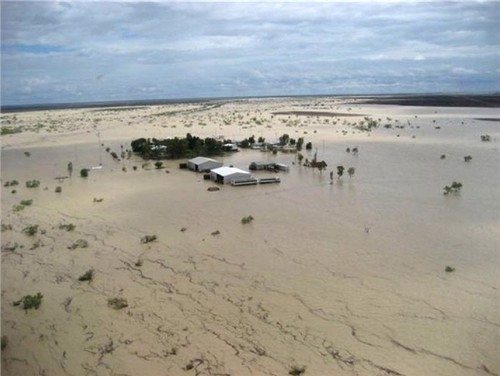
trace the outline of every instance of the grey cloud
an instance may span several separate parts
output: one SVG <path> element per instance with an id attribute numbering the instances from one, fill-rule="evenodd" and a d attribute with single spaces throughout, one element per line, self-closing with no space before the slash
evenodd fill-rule
<path id="1" fill-rule="evenodd" d="M 2 44 L 6 46 L 25 45 L 23 49 L 5 48 L 2 53 L 2 100 L 7 103 L 72 100 L 105 100 L 130 96 L 155 98 L 241 95 L 338 93 L 351 90 L 357 92 L 450 91 L 499 90 L 499 73 L 497 67 L 499 53 L 498 6 L 492 2 L 474 3 L 470 2 L 358 3 L 286 3 L 80 2 L 62 3 L 43 2 L 2 2 Z M 59 47 L 58 53 L 29 53 L 29 46 L 38 45 Z M 99 75 L 104 75 L 104 80 L 93 80 Z"/>

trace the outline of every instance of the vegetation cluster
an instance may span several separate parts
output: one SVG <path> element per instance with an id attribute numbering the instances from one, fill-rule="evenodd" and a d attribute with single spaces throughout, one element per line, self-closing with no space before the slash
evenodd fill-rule
<path id="1" fill-rule="evenodd" d="M 19 300 L 14 302 L 13 305 L 16 306 L 22 305 L 22 308 L 26 310 L 33 309 L 37 309 L 40 307 L 43 297 L 43 295 L 39 292 L 35 295 L 26 295 Z"/>
<path id="2" fill-rule="evenodd" d="M 66 224 L 62 223 L 60 224 L 59 224 L 58 228 L 62 230 L 65 230 L 69 232 L 73 231 L 76 227 L 77 226 L 72 223 Z"/>
<path id="3" fill-rule="evenodd" d="M 491 140 L 491 136 L 486 134 L 487 135 L 481 135 L 480 137 L 482 142 L 490 142 Z"/>
<path id="4" fill-rule="evenodd" d="M 27 181 L 25 184 L 27 188 L 35 188 L 39 187 L 40 183 L 40 181 L 35 179 L 33 180 Z"/>
<path id="5" fill-rule="evenodd" d="M 33 201 L 33 200 L 29 199 L 31 200 L 22 200 L 19 205 L 14 205 L 13 210 L 16 212 L 23 210 L 24 210 L 25 207 L 30 206 L 32 205 Z"/>
<path id="6" fill-rule="evenodd" d="M 141 238 L 141 243 L 144 244 L 152 242 L 158 239 L 156 235 L 145 235 L 145 236 Z"/>
<path id="7" fill-rule="evenodd" d="M 68 249 L 73 250 L 79 248 L 87 248 L 89 245 L 88 241 L 87 241 L 84 239 L 77 239 L 72 245 L 68 246 Z"/>
<path id="8" fill-rule="evenodd" d="M 11 180 L 13 181 L 8 181 L 4 183 L 4 187 L 6 187 L 15 186 L 19 184 L 20 183 L 16 180 Z"/>
<path id="9" fill-rule="evenodd" d="M 128 307 L 128 303 L 126 299 L 122 298 L 112 298 L 108 299 L 108 305 L 112 308 L 116 310 L 119 310 Z"/>
<path id="10" fill-rule="evenodd" d="M 358 125 L 355 128 L 361 131 L 365 131 L 368 132 L 372 130 L 373 128 L 377 128 L 380 124 L 381 119 L 377 120 L 368 117 L 364 117 L 364 120 L 360 121 Z"/>
<path id="11" fill-rule="evenodd" d="M 94 272 L 94 270 L 92 269 L 90 269 L 87 271 L 77 279 L 80 281 L 89 281 L 93 280 Z"/>
<path id="12" fill-rule="evenodd" d="M 224 151 L 223 145 L 227 140 L 223 141 L 208 137 L 204 139 L 194 136 L 188 133 L 185 138 L 179 138 L 177 137 L 169 139 L 143 138 L 136 139 L 131 142 L 132 151 L 140 155 L 145 159 L 170 159 L 189 158 L 200 155 L 211 156 L 222 155 Z"/>
<path id="13" fill-rule="evenodd" d="M 29 236 L 34 236 L 38 231 L 38 225 L 30 225 L 26 227 L 21 231 L 25 234 Z"/>
<path id="14" fill-rule="evenodd" d="M 22 127 L 12 127 L 8 126 L 6 127 L 2 127 L 1 130 L 1 135 L 5 135 L 21 133 L 23 131 Z"/>
<path id="15" fill-rule="evenodd" d="M 244 216 L 241 220 L 242 225 L 243 224 L 247 224 L 251 223 L 254 219 L 254 217 L 250 215 L 245 217 Z"/>
<path id="16" fill-rule="evenodd" d="M 459 193 L 462 187 L 462 183 L 454 181 L 450 186 L 446 186 L 443 188 L 444 190 L 443 194 L 446 195 L 453 193 L 457 194 L 458 193 Z"/>

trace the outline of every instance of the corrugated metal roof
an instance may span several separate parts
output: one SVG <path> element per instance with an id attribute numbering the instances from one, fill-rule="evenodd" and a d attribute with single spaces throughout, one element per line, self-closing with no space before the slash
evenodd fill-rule
<path id="1" fill-rule="evenodd" d="M 199 156 L 194 158 L 193 158 L 188 161 L 189 162 L 196 164 L 200 164 L 201 163 L 210 161 L 213 162 L 219 162 L 215 160 L 210 158 Z"/>
<path id="2" fill-rule="evenodd" d="M 234 167 L 230 167 L 224 166 L 225 167 L 221 167 L 214 169 L 210 170 L 220 176 L 227 176 L 236 173 L 242 173 L 251 175 L 250 174 L 250 173 L 246 171 Z"/>

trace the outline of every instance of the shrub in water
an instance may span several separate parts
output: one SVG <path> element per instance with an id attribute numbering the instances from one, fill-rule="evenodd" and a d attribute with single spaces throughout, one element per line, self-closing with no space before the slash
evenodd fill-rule
<path id="1" fill-rule="evenodd" d="M 25 234 L 29 236 L 34 236 L 38 231 L 38 225 L 31 225 L 26 227 L 21 231 Z"/>
<path id="2" fill-rule="evenodd" d="M 69 232 L 74 230 L 77 227 L 74 224 L 70 223 L 68 224 L 59 224 L 59 229 L 63 229 Z"/>
<path id="3" fill-rule="evenodd" d="M 26 310 L 31 309 L 37 309 L 40 307 L 42 300 L 43 296 L 41 293 L 37 293 L 37 294 L 33 296 L 31 295 L 27 295 L 20 299 L 20 300 L 13 303 L 16 307 L 17 306 L 22 304 L 22 308 Z"/>
<path id="4" fill-rule="evenodd" d="M 443 195 L 447 195 L 451 193 L 459 193 L 462 187 L 462 183 L 454 181 L 451 185 L 452 186 L 446 186 L 442 189 L 444 189 Z"/>
<path id="5" fill-rule="evenodd" d="M 481 141 L 483 142 L 487 142 L 491 141 L 491 136 L 489 135 L 481 135 L 480 138 L 481 136 Z"/>
<path id="6" fill-rule="evenodd" d="M 155 241 L 157 239 L 156 235 L 147 235 L 141 238 L 141 243 L 144 244 Z"/>
<path id="7" fill-rule="evenodd" d="M 350 178 L 352 178 L 353 175 L 354 177 L 355 172 L 355 168 L 353 167 L 349 167 L 347 171 Z"/>
<path id="8" fill-rule="evenodd" d="M 89 281 L 93 280 L 94 272 L 94 270 L 92 269 L 90 269 L 78 278 L 79 281 Z"/>
<path id="9" fill-rule="evenodd" d="M 40 183 L 40 181 L 36 180 L 30 180 L 25 183 L 27 188 L 34 188 L 39 187 Z"/>
<path id="10" fill-rule="evenodd" d="M 295 376 L 299 376 L 305 373 L 306 368 L 304 367 L 306 366 L 301 367 L 295 366 L 293 366 L 289 372 L 289 375 Z"/>
<path id="11" fill-rule="evenodd" d="M 14 186 L 19 184 L 17 180 L 13 180 L 11 181 L 7 181 L 4 185 L 4 187 Z"/>
<path id="12" fill-rule="evenodd" d="M 82 239 L 78 239 L 77 241 L 67 248 L 72 250 L 78 248 L 86 248 L 88 247 L 88 243 L 86 240 Z"/>
<path id="13" fill-rule="evenodd" d="M 249 215 L 250 216 L 244 217 L 242 218 L 241 221 L 242 224 L 246 224 L 250 223 L 254 220 L 253 216 Z"/>
<path id="14" fill-rule="evenodd" d="M 127 307 L 128 307 L 128 303 L 126 299 L 120 298 L 112 298 L 108 299 L 108 305 L 113 308 L 117 310 Z"/>

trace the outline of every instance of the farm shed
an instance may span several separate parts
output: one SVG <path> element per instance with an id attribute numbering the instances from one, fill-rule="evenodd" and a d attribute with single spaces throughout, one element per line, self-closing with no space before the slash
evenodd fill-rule
<path id="1" fill-rule="evenodd" d="M 187 167 L 193 171 L 202 172 L 210 171 L 211 170 L 222 166 L 222 162 L 217 161 L 213 159 L 208 158 L 199 156 L 199 157 L 194 158 L 187 161 Z"/>
<path id="2" fill-rule="evenodd" d="M 231 167 L 220 167 L 211 170 L 210 174 L 212 180 L 216 182 L 225 184 L 229 184 L 233 181 L 249 179 L 252 175 L 248 172 L 237 168 Z"/>

